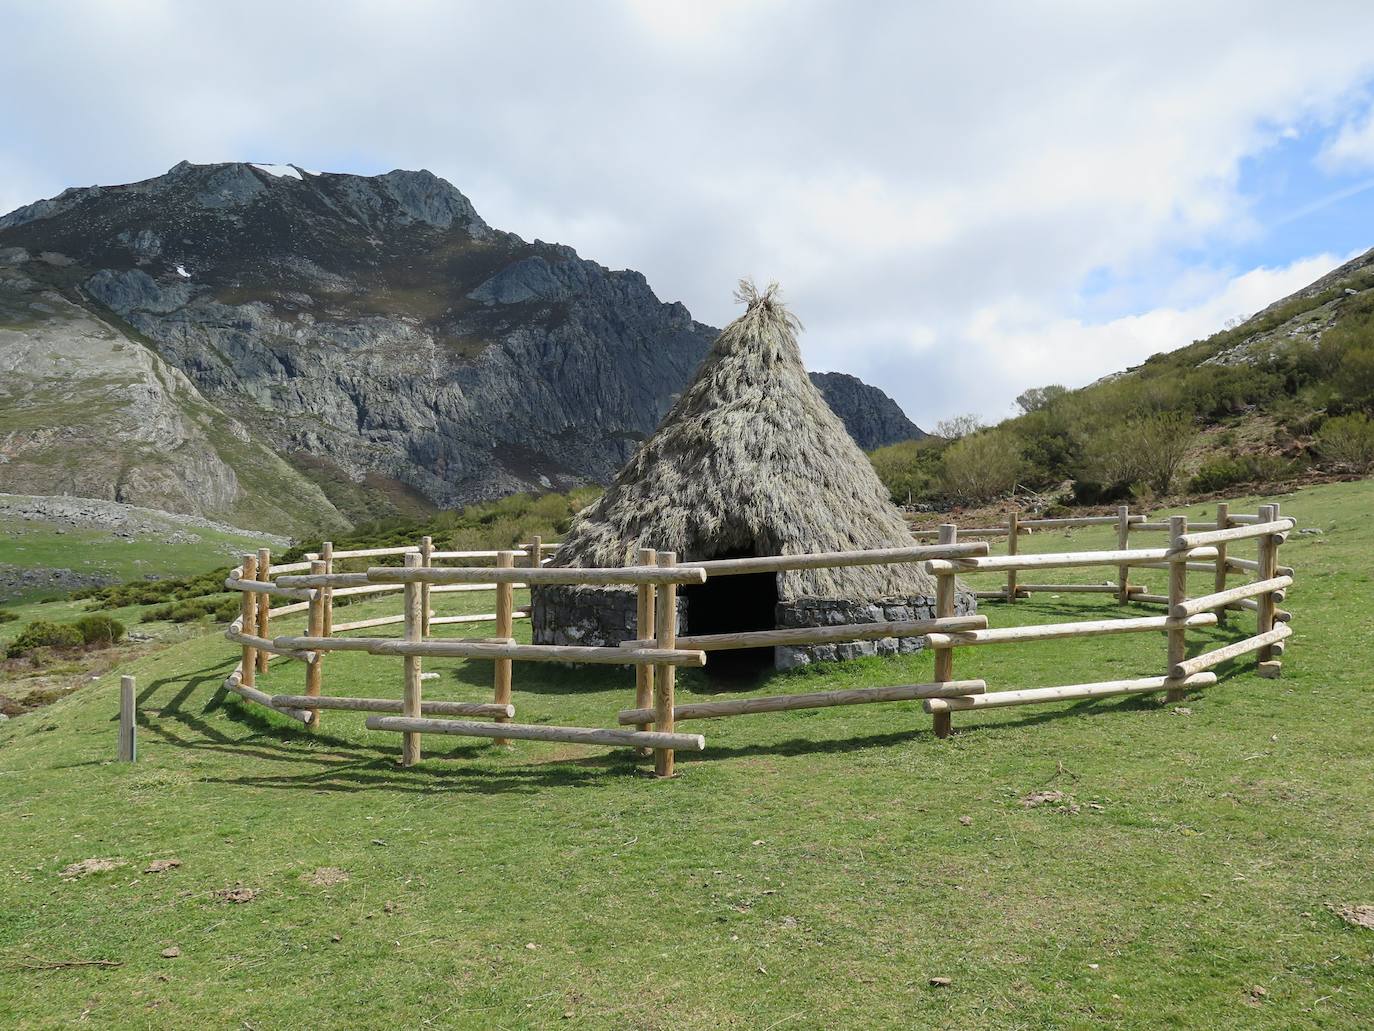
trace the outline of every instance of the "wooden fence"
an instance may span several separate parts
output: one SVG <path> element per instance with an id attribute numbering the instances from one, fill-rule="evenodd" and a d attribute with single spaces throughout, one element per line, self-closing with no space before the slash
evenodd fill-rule
<path id="1" fill-rule="evenodd" d="M 1260 674 L 1277 677 L 1290 614 L 1276 607 L 1293 581 L 1293 570 L 1277 565 L 1277 551 L 1295 524 L 1271 504 L 1254 515 L 1230 515 L 1224 504 L 1214 526 L 1200 530 L 1178 515 L 1156 523 L 1122 510 L 1117 517 L 1018 521 L 1012 516 L 1007 556 L 992 556 L 987 540 L 967 541 L 952 523 L 938 528 L 935 544 L 877 550 L 757 557 L 678 564 L 673 553 L 642 549 L 636 566 L 601 569 L 544 568 L 542 555 L 558 546 L 535 541 L 521 551 L 437 552 L 427 538 L 414 547 L 336 553 L 327 545 L 307 562 L 272 567 L 267 552 L 246 556 L 225 587 L 242 592 L 241 614 L 225 635 L 243 646 L 243 658 L 224 683 L 229 690 L 315 729 L 325 709 L 371 712 L 366 727 L 402 733 L 402 763 L 419 762 L 423 733 L 441 733 L 511 740 L 547 740 L 631 747 L 653 757 L 657 776 L 672 776 L 675 751 L 704 749 L 703 736 L 678 732 L 677 721 L 855 704 L 921 700 L 939 738 L 950 735 L 954 711 L 1160 691 L 1171 701 L 1216 682 L 1214 666 L 1256 652 Z M 935 613 L 930 619 L 678 636 L 677 589 L 715 577 L 797 569 L 919 562 L 936 578 Z M 705 666 L 710 651 L 921 637 L 935 653 L 932 682 L 677 704 L 674 684 L 678 666 Z M 1137 678 L 990 692 L 983 678 L 954 679 L 954 652 L 965 647 L 1143 632 L 1164 632 L 1167 650 L 1158 673 Z M 514 724 L 512 663 L 518 661 L 602 664 L 635 668 L 635 706 L 618 711 L 616 729 Z M 517 644 L 512 622 L 529 614 L 513 608 L 513 590 L 532 584 L 624 586 L 637 590 L 637 637 L 616 647 Z M 956 576 L 1005 573 L 1007 587 L 979 595 L 1011 603 L 1035 590 L 1114 593 L 1119 603 L 1162 603 L 1167 611 L 1157 616 L 990 628 L 986 614 L 955 615 Z M 402 693 L 395 699 L 332 697 L 322 694 L 323 661 L 329 652 L 342 649 L 403 658 Z M 422 662 L 428 657 L 479 659 L 493 662 L 492 702 L 424 701 Z M 1018 535 L 1033 528 L 1108 525 L 1119 528 L 1116 550 L 1020 555 L 1014 545 Z M 1241 641 L 1187 658 L 1187 630 L 1216 625 L 1234 611 L 1254 611 L 1257 631 Z M 333 599 L 355 593 L 402 592 L 402 614 L 334 625 Z M 469 616 L 434 616 L 429 607 L 432 595 L 457 590 L 494 590 L 496 612 Z M 305 692 L 270 694 L 257 688 L 254 676 L 276 657 L 300 661 L 305 665 Z M 1115 571 L 1115 584 L 1019 584 L 1018 573 L 1099 566 Z M 432 639 L 432 626 L 469 622 L 493 622 L 493 637 Z M 1168 570 L 1168 593 L 1154 596 L 1128 580 L 1131 568 Z M 305 634 L 269 636 L 272 616 L 307 611 Z M 374 566 L 360 572 L 336 571 L 336 561 L 400 555 L 405 566 Z M 1169 534 L 1163 547 L 1129 548 L 1129 532 L 1161 530 Z M 401 623 L 402 637 L 337 637 L 337 633 Z M 1187 573 L 1212 572 L 1212 592 L 1189 598 Z M 1228 556 L 1228 548 L 1252 540 L 1258 547 L 1254 560 Z M 448 566 L 443 562 L 495 558 L 492 566 Z M 1233 575 L 1252 577 L 1246 584 L 1226 586 Z M 1001 531 L 982 529 L 962 532 L 988 537 Z M 273 610 L 275 597 L 292 603 Z M 489 721 L 443 717 L 486 717 Z"/>

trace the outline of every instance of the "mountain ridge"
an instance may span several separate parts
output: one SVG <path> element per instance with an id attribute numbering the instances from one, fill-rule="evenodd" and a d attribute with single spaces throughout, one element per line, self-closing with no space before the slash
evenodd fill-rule
<path id="1" fill-rule="evenodd" d="M 242 162 L 202 165 L 181 162 L 163 176 L 121 186 L 73 188 L 0 216 L 0 331 L 23 336 L 37 319 L 57 334 L 64 316 L 41 311 L 59 298 L 67 320 L 92 319 L 146 349 L 196 391 L 172 405 L 204 403 L 222 414 L 223 431 L 288 462 L 290 474 L 278 472 L 273 491 L 308 498 L 288 524 L 346 522 L 402 505 L 446 507 L 522 490 L 560 489 L 607 480 L 654 428 L 706 353 L 717 331 L 693 319 L 683 304 L 659 301 L 640 272 L 610 270 L 562 245 L 527 240 L 488 226 L 462 192 L 430 172 L 397 170 L 371 177 Z M 822 377 L 831 402 L 863 447 L 878 446 L 884 433 L 920 432 L 884 393 L 861 383 Z M 0 438 L 0 488 L 45 493 L 32 472 L 17 483 L 15 455 L 46 455 L 40 438 L 53 427 L 15 417 Z M 101 489 L 113 499 L 196 506 L 183 493 Z M 244 516 L 262 501 L 226 511 L 221 499 L 198 514 Z M 268 458 L 257 456 L 232 477 L 240 488 Z M 68 408 L 98 393 L 66 385 Z M 86 438 L 122 436 L 93 426 Z"/>

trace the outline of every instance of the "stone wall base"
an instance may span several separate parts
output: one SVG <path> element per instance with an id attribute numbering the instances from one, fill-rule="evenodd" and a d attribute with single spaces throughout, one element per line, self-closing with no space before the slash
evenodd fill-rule
<path id="1" fill-rule="evenodd" d="M 531 592 L 531 616 L 534 644 L 545 644 L 613 647 L 636 637 L 637 596 L 632 590 L 586 589 L 552 586 L 534 588 Z M 914 597 L 865 602 L 808 598 L 776 605 L 776 628 L 828 626 L 871 622 L 934 619 L 934 598 Z M 913 637 L 774 649 L 774 668 L 787 669 L 816 662 L 845 660 L 864 656 L 906 654 L 918 651 L 925 646 L 925 638 Z M 956 598 L 956 614 L 965 615 L 977 611 L 974 595 L 961 591 Z M 688 623 L 688 599 L 679 597 L 679 635 L 685 634 Z"/>

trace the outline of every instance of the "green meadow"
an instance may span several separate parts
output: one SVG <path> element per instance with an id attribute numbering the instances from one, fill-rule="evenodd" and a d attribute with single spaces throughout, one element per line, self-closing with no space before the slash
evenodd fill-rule
<path id="1" fill-rule="evenodd" d="M 1284 606 L 1294 614 L 1281 680 L 1255 677 L 1253 657 L 1219 668 L 1220 683 L 1174 704 L 1154 695 L 954 714 L 955 736 L 937 741 L 918 702 L 857 706 L 681 723 L 707 738 L 704 753 L 679 753 L 677 778 L 656 782 L 627 750 L 427 736 L 422 764 L 399 768 L 399 736 L 364 730 L 362 713 L 326 712 L 316 734 L 221 690 L 239 652 L 215 633 L 179 642 L 115 670 L 138 677 L 140 761 L 116 764 L 117 677 L 112 675 L 0 728 L 0 1015 L 12 1027 L 473 1028 L 1349 1028 L 1374 1025 L 1374 932 L 1342 920 L 1341 909 L 1374 903 L 1374 714 L 1367 702 L 1374 635 L 1374 483 L 1320 485 L 1276 500 L 1313 535 L 1294 533 L 1279 555 L 1297 574 Z M 1165 637 L 1154 633 L 959 649 L 955 677 L 984 677 L 993 691 L 1163 673 Z M 633 699 L 632 671 L 514 664 L 517 721 L 607 727 Z M 810 667 L 767 677 L 747 690 L 774 694 L 930 680 L 933 660 L 925 654 Z M 1023 603 L 982 605 L 994 627 L 1159 612 L 1105 595 L 1038 594 Z M 401 659 L 338 652 L 325 659 L 325 693 L 400 697 Z M 429 698 L 489 700 L 490 663 L 439 659 L 423 689 Z M 1021 552 L 1112 548 L 1114 529 L 1023 537 Z M 1247 635 L 1254 616 L 1237 613 L 1229 626 L 1189 632 L 1190 655 Z M 267 691 L 300 692 L 304 668 L 283 660 L 258 681 Z M 679 674 L 679 700 L 727 696 L 695 669 Z M 489 611 L 491 594 L 435 596 L 442 613 Z M 339 609 L 338 622 L 399 611 L 398 597 Z M 1022 582 L 1104 580 L 1115 570 L 1050 571 Z M 108 869 L 63 879 L 64 868 L 87 859 L 111 860 Z M 1210 576 L 1193 573 L 1193 594 L 1209 592 Z M 1204 504 L 1185 511 L 1201 523 L 1215 510 Z M 1255 512 L 1254 498 L 1233 501 L 1232 512 Z M 1162 571 L 1137 577 L 1162 592 Z"/>

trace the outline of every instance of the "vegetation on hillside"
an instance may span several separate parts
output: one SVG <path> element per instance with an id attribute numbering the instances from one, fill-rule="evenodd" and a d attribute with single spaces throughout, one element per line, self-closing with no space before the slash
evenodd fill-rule
<path id="1" fill-rule="evenodd" d="M 1016 483 L 1034 489 L 1074 480 L 1076 500 L 1087 504 L 1134 498 L 1146 501 L 1179 490 L 1200 493 L 1289 478 L 1311 467 L 1338 473 L 1364 473 L 1374 466 L 1374 271 L 1366 268 L 1311 296 L 1297 296 L 1237 326 L 1173 352 L 1153 356 L 1138 368 L 1075 391 L 1055 385 L 1025 391 L 1017 400 L 1022 414 L 987 429 L 967 417 L 949 421 L 947 437 L 900 444 L 874 451 L 870 458 L 897 502 L 919 501 L 941 505 L 985 502 L 1009 492 Z M 1260 416 L 1270 419 L 1267 435 L 1258 440 L 1242 431 Z"/>

